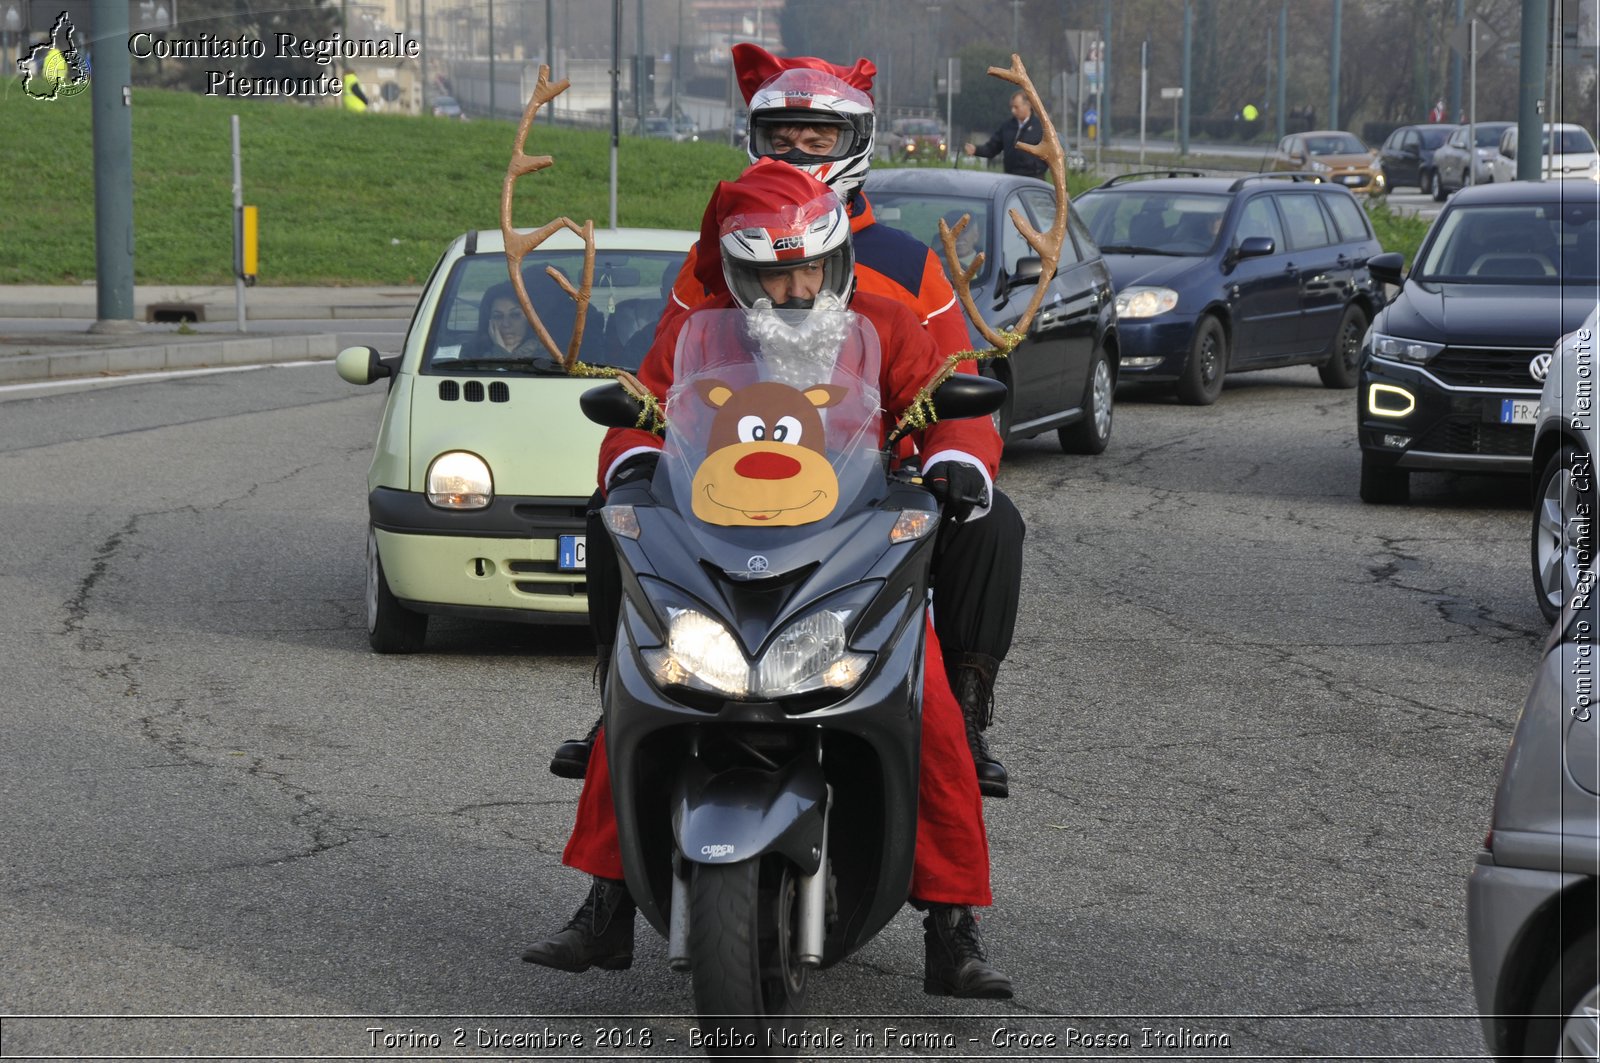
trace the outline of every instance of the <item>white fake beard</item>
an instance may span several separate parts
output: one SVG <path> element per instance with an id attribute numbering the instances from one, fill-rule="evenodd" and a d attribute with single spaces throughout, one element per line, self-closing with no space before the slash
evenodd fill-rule
<path id="1" fill-rule="evenodd" d="M 844 301 L 832 291 L 824 291 L 817 296 L 811 309 L 822 313 L 807 312 L 799 325 L 791 327 L 774 308 L 770 298 L 756 299 L 749 315 L 749 329 L 763 352 L 772 357 L 766 362 L 769 379 L 796 387 L 802 387 L 829 380 L 849 327 L 849 318 L 840 311 L 847 309 Z"/>

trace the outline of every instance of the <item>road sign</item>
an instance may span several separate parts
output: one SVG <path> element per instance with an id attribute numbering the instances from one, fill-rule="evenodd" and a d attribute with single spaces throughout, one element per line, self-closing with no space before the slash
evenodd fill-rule
<path id="1" fill-rule="evenodd" d="M 1177 87 L 1164 87 L 1159 90 L 1160 99 L 1181 99 L 1184 94 L 1182 85 Z"/>
<path id="2" fill-rule="evenodd" d="M 1467 20 L 1452 29 L 1447 39 L 1450 47 L 1463 57 L 1468 55 L 1470 44 L 1471 20 Z M 1478 19 L 1477 34 L 1477 48 L 1480 55 L 1490 51 L 1498 39 L 1484 22 Z"/>

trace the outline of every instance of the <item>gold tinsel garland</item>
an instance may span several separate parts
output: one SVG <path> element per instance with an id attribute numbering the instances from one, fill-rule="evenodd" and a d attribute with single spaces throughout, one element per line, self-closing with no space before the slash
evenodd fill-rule
<path id="1" fill-rule="evenodd" d="M 933 392 L 956 373 L 960 364 L 966 361 L 981 361 L 1007 357 L 1013 348 L 1025 338 L 1020 334 L 1003 329 L 999 335 L 1002 342 L 1000 346 L 980 351 L 968 350 L 951 355 L 938 373 L 916 395 L 896 423 L 896 433 L 923 430 L 938 420 L 932 401 Z"/>

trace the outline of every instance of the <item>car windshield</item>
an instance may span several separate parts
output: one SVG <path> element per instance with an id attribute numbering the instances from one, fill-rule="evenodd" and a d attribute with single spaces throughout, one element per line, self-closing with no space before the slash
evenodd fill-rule
<path id="1" fill-rule="evenodd" d="M 435 374 L 477 372 L 529 375 L 564 375 L 564 371 L 538 339 L 518 305 L 503 253 L 469 255 L 457 261 L 443 288 L 425 353 L 422 372 Z M 590 364 L 637 370 L 648 347 L 672 284 L 685 256 L 679 251 L 597 250 L 591 303 L 587 313 L 579 358 Z M 564 353 L 576 323 L 575 304 L 545 272 L 547 265 L 557 269 L 577 287 L 582 273 L 583 255 L 580 250 L 545 252 L 537 248 L 524 259 L 522 273 L 531 304 L 557 347 Z"/>
<path id="2" fill-rule="evenodd" d="M 988 243 L 990 202 L 986 199 L 873 189 L 869 192 L 875 221 L 905 232 L 934 249 L 943 258 L 943 249 L 939 237 L 939 223 L 942 218 L 952 229 L 963 214 L 972 218 L 957 240 L 957 255 L 963 265 L 970 263 L 973 255 L 980 251 L 985 252 L 985 264 L 974 280 L 980 282 L 985 279 L 996 256 Z"/>
<path id="3" fill-rule="evenodd" d="M 1367 149 L 1360 140 L 1349 134 L 1324 134 L 1306 137 L 1307 152 L 1312 155 L 1365 154 Z"/>
<path id="4" fill-rule="evenodd" d="M 1490 125 L 1479 125 L 1475 127 L 1476 146 L 1483 148 L 1493 148 L 1498 146 L 1500 138 L 1507 125 L 1501 124 L 1494 124 Z"/>
<path id="5" fill-rule="evenodd" d="M 1435 149 L 1444 143 L 1452 130 L 1445 128 L 1443 129 L 1425 129 L 1419 130 L 1422 144 L 1425 149 Z"/>
<path id="6" fill-rule="evenodd" d="M 941 132 L 941 126 L 936 121 L 921 119 L 900 120 L 902 121 L 896 123 L 896 131 L 905 135 L 939 136 Z"/>
<path id="7" fill-rule="evenodd" d="M 1554 132 L 1556 154 L 1582 154 L 1595 152 L 1595 146 L 1587 131 L 1581 129 L 1559 130 Z M 1551 133 L 1547 130 L 1542 138 L 1542 152 L 1551 152 Z"/>
<path id="8" fill-rule="evenodd" d="M 1600 231 L 1596 201 L 1591 198 L 1579 203 L 1501 204 L 1462 207 L 1448 211 L 1438 222 L 1414 276 L 1421 281 L 1481 284 L 1519 284 L 1550 285 L 1596 282 Z"/>
<path id="9" fill-rule="evenodd" d="M 1168 192 L 1155 189 L 1133 189 L 1126 191 L 1091 192 L 1074 202 L 1101 252 L 1111 254 L 1153 253 L 1180 256 L 1195 256 L 1207 254 L 1215 244 L 1231 201 L 1229 196 L 1217 194 Z"/>

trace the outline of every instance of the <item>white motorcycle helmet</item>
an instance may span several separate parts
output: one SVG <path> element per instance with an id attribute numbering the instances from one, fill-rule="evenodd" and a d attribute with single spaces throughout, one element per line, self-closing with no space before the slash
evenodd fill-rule
<path id="1" fill-rule="evenodd" d="M 863 183 L 872 160 L 874 139 L 874 108 L 871 96 L 828 73 L 807 68 L 785 70 L 760 86 L 749 99 L 748 155 L 753 163 L 764 158 L 786 162 L 803 170 L 832 188 L 843 202 Z M 828 154 L 811 154 L 796 147 L 780 152 L 772 147 L 773 130 L 795 126 L 825 126 L 838 129 L 838 140 Z"/>
<path id="2" fill-rule="evenodd" d="M 786 271 L 817 262 L 823 268 L 822 283 L 815 299 L 791 299 L 776 309 L 810 309 L 815 301 L 841 308 L 848 303 L 854 284 L 854 260 L 848 211 L 838 196 L 797 167 L 766 160 L 749 169 L 737 182 L 725 183 L 719 191 L 719 241 L 724 277 L 736 303 L 747 310 L 774 306 L 760 279 L 764 272 Z"/>

